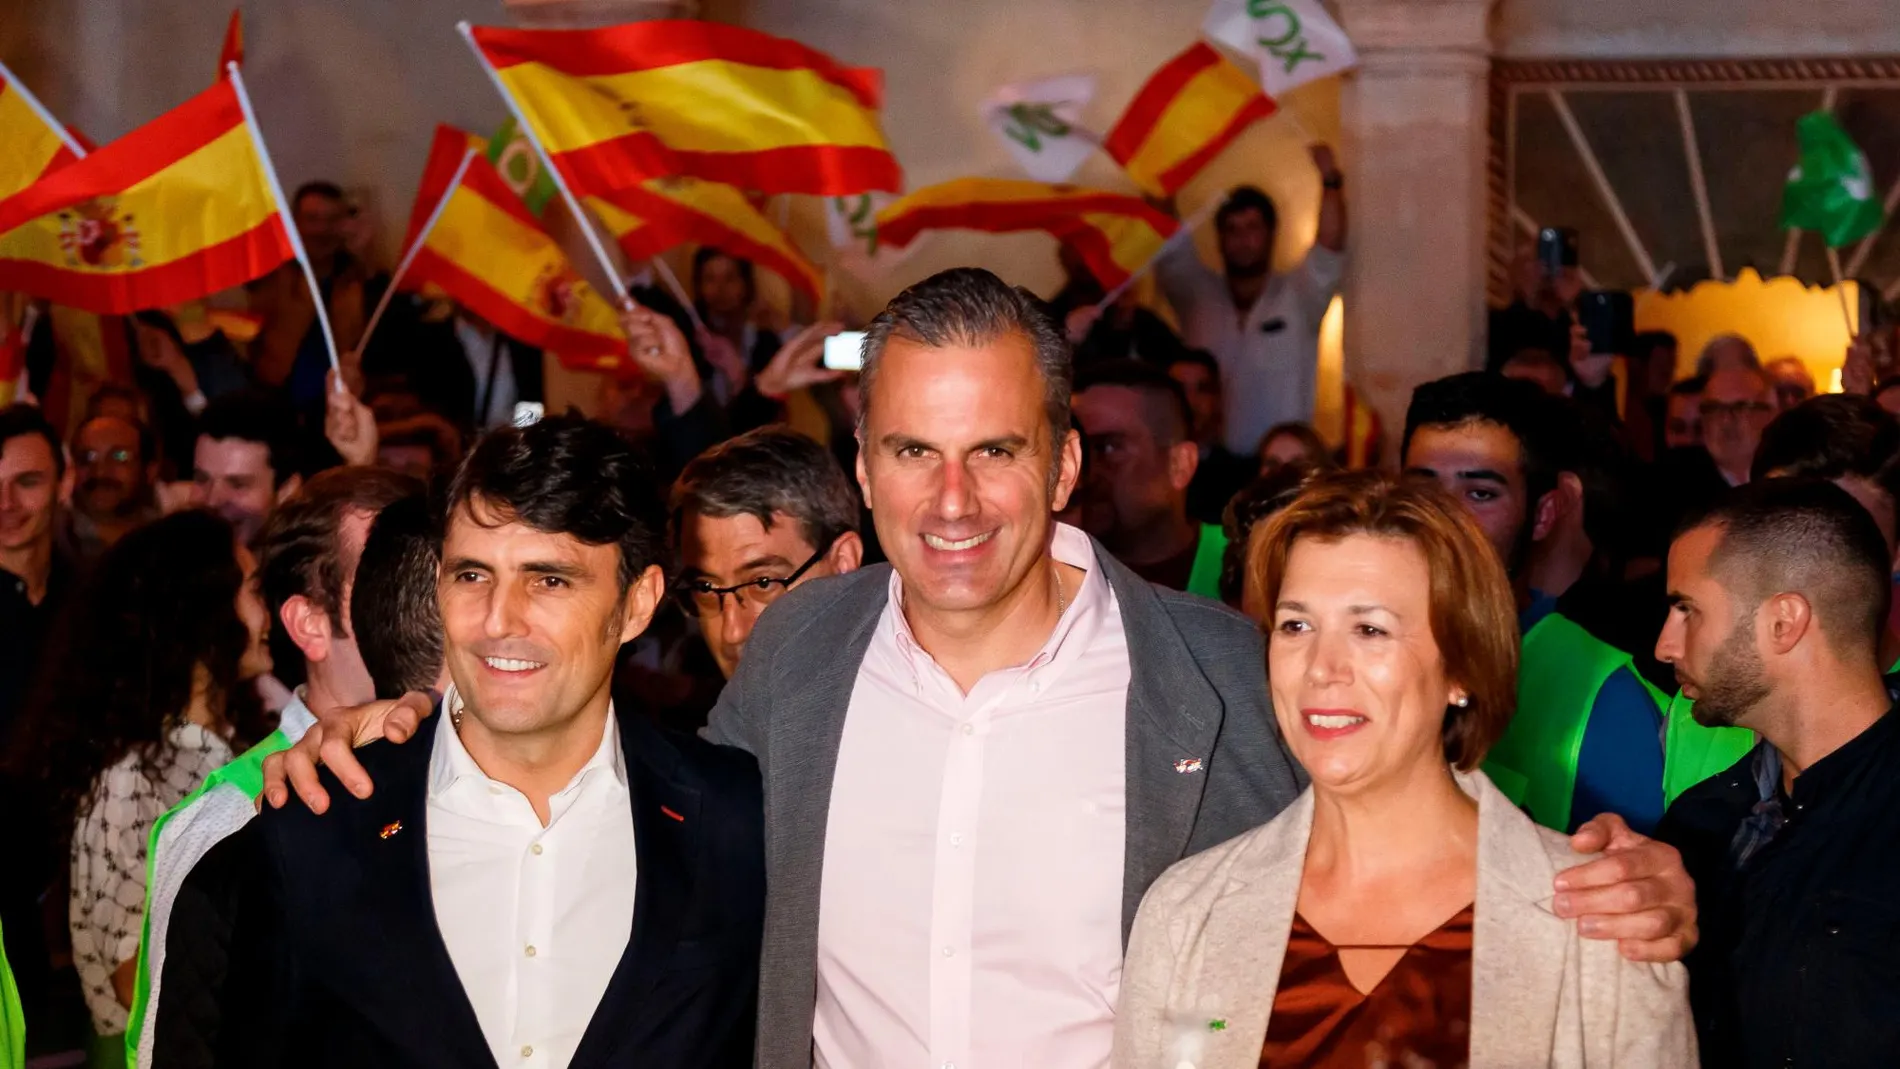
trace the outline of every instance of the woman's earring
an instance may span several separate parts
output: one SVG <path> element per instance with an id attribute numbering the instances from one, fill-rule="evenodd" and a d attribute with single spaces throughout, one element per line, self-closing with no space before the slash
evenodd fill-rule
<path id="1" fill-rule="evenodd" d="M 1452 704 L 1460 708 L 1466 708 L 1469 704 L 1469 695 L 1460 695 L 1455 698 Z"/>

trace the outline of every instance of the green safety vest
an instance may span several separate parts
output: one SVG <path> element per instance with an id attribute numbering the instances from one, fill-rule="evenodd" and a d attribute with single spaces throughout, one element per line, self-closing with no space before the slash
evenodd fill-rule
<path id="1" fill-rule="evenodd" d="M 1220 580 L 1225 552 L 1228 542 L 1222 526 L 1203 523 L 1187 586 L 1187 592 L 1221 601 Z"/>
<path id="2" fill-rule="evenodd" d="M 0 935 L 0 1069 L 23 1069 L 25 1053 L 25 1025 L 22 1008 L 16 984 L 5 955 L 3 935 Z"/>
<path id="3" fill-rule="evenodd" d="M 1559 831 L 1568 831 L 1579 760 L 1585 733 L 1597 695 L 1613 673 L 1632 664 L 1632 656 L 1601 641 L 1555 611 L 1537 622 L 1524 637 L 1518 673 L 1517 707 L 1506 733 L 1491 750 L 1483 766 L 1488 776 L 1512 802 L 1526 809 L 1538 824 Z M 1661 710 L 1664 696 L 1637 676 Z"/>
<path id="4" fill-rule="evenodd" d="M 1750 751 L 1758 741 L 1754 732 L 1740 727 L 1709 727 L 1696 722 L 1692 713 L 1694 702 L 1686 698 L 1678 691 L 1669 702 L 1665 734 L 1664 795 L 1666 808 L 1687 789 L 1728 769 Z"/>
<path id="5" fill-rule="evenodd" d="M 291 743 L 281 730 L 277 730 L 238 757 L 210 773 L 199 787 L 160 817 L 155 824 L 148 840 L 145 909 L 135 977 L 135 992 L 124 1037 L 127 1067 L 137 1069 L 137 1048 L 150 996 L 148 955 L 151 938 L 151 895 L 160 835 L 170 819 L 196 802 L 201 796 L 224 784 L 236 786 L 254 801 L 261 793 L 263 782 L 263 762 L 269 755 L 289 749 Z"/>

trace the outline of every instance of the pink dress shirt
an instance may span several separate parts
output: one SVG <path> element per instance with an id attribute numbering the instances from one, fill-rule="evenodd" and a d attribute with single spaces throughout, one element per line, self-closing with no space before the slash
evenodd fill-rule
<path id="1" fill-rule="evenodd" d="M 1085 534 L 1058 524 L 1053 539 L 1054 558 L 1088 572 L 1044 647 L 1026 664 L 983 676 L 967 695 L 915 640 L 903 614 L 897 574 L 851 696 L 837 763 L 826 832 L 819 924 L 814 1048 L 816 1065 L 830 1069 L 1094 1069 L 1108 1065 L 1120 972 L 1125 800 L 1125 723 L 1130 664 L 1118 604 Z"/>

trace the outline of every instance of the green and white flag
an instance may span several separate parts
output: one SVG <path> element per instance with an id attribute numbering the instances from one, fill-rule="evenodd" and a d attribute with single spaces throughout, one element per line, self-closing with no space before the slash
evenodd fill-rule
<path id="1" fill-rule="evenodd" d="M 1781 225 L 1784 229 L 1801 229 L 1819 233 L 1831 249 L 1861 240 L 1881 228 L 1884 208 L 1874 194 L 1872 176 L 1866 157 L 1830 113 L 1818 110 L 1801 118 L 1796 125 L 1801 159 L 1788 175 L 1782 198 Z"/>
<path id="2" fill-rule="evenodd" d="M 1001 87 L 981 106 L 985 122 L 1001 140 L 1024 172 L 1034 180 L 1050 183 L 1065 183 L 1097 147 L 1100 139 L 1080 126 L 1081 115 L 1095 93 L 1096 84 L 1093 76 L 1073 75 Z"/>
<path id="3" fill-rule="evenodd" d="M 1205 36 L 1254 59 L 1258 66 L 1259 79 L 1269 96 L 1277 97 L 1302 84 L 1356 67 L 1357 55 L 1344 31 L 1335 23 L 1318 0 L 1216 0 L 1202 24 Z"/>
<path id="4" fill-rule="evenodd" d="M 517 127 L 515 120 L 511 116 L 489 140 L 486 157 L 496 168 L 504 180 L 522 199 L 532 214 L 540 216 L 557 191 L 533 145 Z"/>

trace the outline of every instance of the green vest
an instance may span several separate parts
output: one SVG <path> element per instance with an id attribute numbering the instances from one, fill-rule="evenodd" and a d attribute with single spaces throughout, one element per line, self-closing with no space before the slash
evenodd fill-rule
<path id="1" fill-rule="evenodd" d="M 1222 526 L 1203 523 L 1187 586 L 1187 592 L 1221 601 L 1220 580 L 1225 552 L 1228 542 Z"/>
<path id="2" fill-rule="evenodd" d="M 1687 789 L 1730 768 L 1755 746 L 1757 738 L 1754 732 L 1738 727 L 1708 727 L 1696 722 L 1692 712 L 1694 703 L 1677 692 L 1668 705 L 1664 750 L 1664 796 L 1666 808 Z"/>
<path id="3" fill-rule="evenodd" d="M 1509 799 L 1527 810 L 1538 824 L 1560 831 L 1568 831 L 1581 748 L 1592 709 L 1602 687 L 1614 672 L 1632 664 L 1630 655 L 1599 640 L 1555 611 L 1538 621 L 1524 637 L 1518 673 L 1517 707 L 1506 733 L 1490 751 L 1483 770 Z M 1660 711 L 1664 697 L 1644 680 Z"/>
<path id="4" fill-rule="evenodd" d="M 170 819 L 196 802 L 200 797 L 224 784 L 234 785 L 255 801 L 261 793 L 263 782 L 262 762 L 270 755 L 288 749 L 292 742 L 278 729 L 241 755 L 209 774 L 202 785 L 161 816 L 155 824 L 148 840 L 145 909 L 135 977 L 135 992 L 124 1037 L 127 1067 L 137 1069 L 137 1049 L 150 994 L 148 954 L 151 937 L 151 896 L 160 836 Z M 7 1069 L 1 1061 L 0 1069 Z"/>
<path id="5" fill-rule="evenodd" d="M 25 1055 L 25 1024 L 19 994 L 4 952 L 4 938 L 0 935 L 0 1069 L 22 1069 Z"/>

